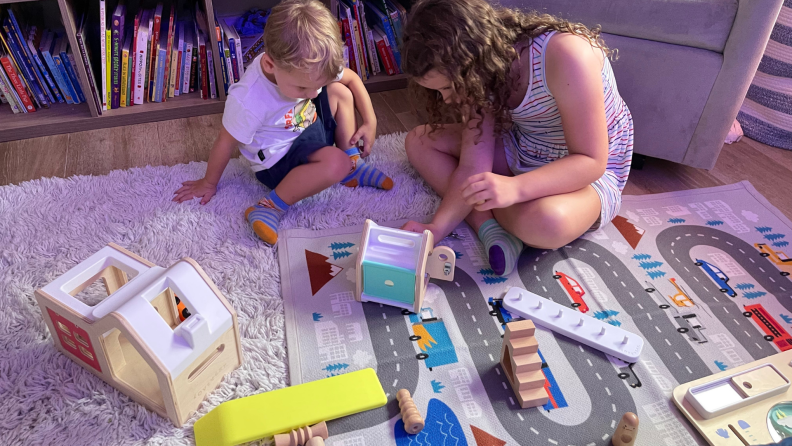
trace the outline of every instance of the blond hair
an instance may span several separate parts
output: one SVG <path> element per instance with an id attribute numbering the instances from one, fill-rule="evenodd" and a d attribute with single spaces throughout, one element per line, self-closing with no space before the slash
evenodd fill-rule
<path id="1" fill-rule="evenodd" d="M 317 0 L 285 0 L 273 7 L 265 27 L 264 36 L 266 52 L 280 68 L 319 74 L 321 79 L 333 79 L 338 75 L 343 64 L 342 46 L 338 24 L 328 9 Z"/>

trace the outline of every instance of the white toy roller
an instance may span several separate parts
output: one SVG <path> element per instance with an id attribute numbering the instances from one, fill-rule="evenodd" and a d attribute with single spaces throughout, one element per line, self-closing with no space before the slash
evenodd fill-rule
<path id="1" fill-rule="evenodd" d="M 158 266 L 114 244 L 110 244 L 36 292 L 36 297 L 57 348 L 77 363 L 151 410 L 169 419 L 177 426 L 181 426 L 209 392 L 215 388 L 224 375 L 241 364 L 242 358 L 235 311 L 195 261 L 186 257 L 168 268 Z M 103 282 L 107 297 L 93 307 L 74 297 L 99 279 Z"/>

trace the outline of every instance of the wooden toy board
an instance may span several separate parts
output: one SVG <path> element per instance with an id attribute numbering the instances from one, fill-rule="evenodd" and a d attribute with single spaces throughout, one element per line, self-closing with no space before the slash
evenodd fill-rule
<path id="1" fill-rule="evenodd" d="M 281 235 L 279 250 L 291 385 L 370 367 L 375 369 L 390 402 L 384 407 L 328 423 L 329 446 L 376 446 L 417 444 L 404 433 L 395 397 L 400 388 L 408 389 L 427 423 L 419 444 L 438 444 L 475 445 L 610 445 L 610 438 L 625 411 L 640 417 L 636 446 L 688 446 L 708 443 L 671 401 L 676 386 L 792 349 L 792 282 L 767 252 L 792 251 L 779 245 L 792 237 L 792 224 L 745 183 L 686 192 L 625 198 L 617 221 L 558 250 L 525 249 L 513 274 L 500 278 L 489 271 L 485 253 L 474 231 L 462 223 L 456 231 L 463 239 L 447 238 L 439 242 L 457 252 L 454 281 L 430 281 L 420 314 L 402 313 L 402 309 L 354 300 L 356 265 L 362 226 L 320 230 L 290 230 Z M 605 355 L 537 325 L 535 334 L 551 400 L 544 407 L 520 409 L 499 365 L 504 323 L 513 319 L 497 299 L 511 286 L 519 287 L 641 336 L 645 342 L 639 361 L 632 365 L 609 359 Z M 736 298 L 721 290 L 699 259 L 725 273 Z M 782 335 L 766 339 L 773 330 Z"/>
<path id="2" fill-rule="evenodd" d="M 772 364 L 788 380 L 792 381 L 792 351 L 787 351 L 748 364 L 678 386 L 673 393 L 673 400 L 679 409 L 697 429 L 711 446 L 737 446 L 775 443 L 786 437 L 784 434 L 773 429 L 768 422 L 771 411 L 780 410 L 776 416 L 782 416 L 789 415 L 792 422 L 792 386 L 785 392 L 762 400 L 750 405 L 710 419 L 704 419 L 684 396 L 691 387 L 709 383 L 724 377 L 736 374 L 764 364 Z M 787 401 L 788 405 L 776 406 Z"/>

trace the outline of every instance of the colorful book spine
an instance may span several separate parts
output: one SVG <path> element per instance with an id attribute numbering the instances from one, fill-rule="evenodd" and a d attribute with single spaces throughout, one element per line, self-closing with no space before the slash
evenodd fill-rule
<path id="1" fill-rule="evenodd" d="M 67 87 L 71 92 L 72 96 L 76 101 L 77 96 L 73 86 L 71 78 L 70 78 L 66 69 L 65 64 L 60 52 L 60 48 L 62 47 L 62 36 L 56 44 L 55 51 L 53 58 L 56 68 L 67 85 Z"/>
<path id="2" fill-rule="evenodd" d="M 167 73 L 168 77 L 168 97 L 171 98 L 175 97 L 175 93 L 177 78 L 176 80 L 178 69 L 178 56 L 179 52 L 178 47 L 178 41 L 174 35 L 174 44 L 171 50 L 170 62 L 169 67 L 170 72 Z M 177 23 L 177 29 L 179 26 Z"/>
<path id="3" fill-rule="evenodd" d="M 41 42 L 40 48 L 41 55 L 47 65 L 67 104 L 74 104 L 74 94 L 70 88 L 67 85 L 56 66 L 51 54 L 51 50 L 54 39 L 54 33 L 47 31 L 44 35 Z"/>
<path id="4" fill-rule="evenodd" d="M 134 67 L 133 96 L 134 104 L 144 104 L 145 85 L 147 82 L 146 64 L 149 46 L 148 42 L 149 34 L 148 20 L 151 12 L 147 11 L 142 16 L 140 25 L 137 32 L 136 41 L 134 62 L 135 68 Z"/>
<path id="5" fill-rule="evenodd" d="M 387 45 L 384 36 L 376 29 L 374 29 L 373 32 L 379 55 L 385 70 L 388 75 L 392 75 L 396 74 L 393 64 L 389 54 Z"/>
<path id="6" fill-rule="evenodd" d="M 20 53 L 31 74 L 31 78 L 28 79 L 28 83 L 38 87 L 43 95 L 43 101 L 42 105 L 47 108 L 50 102 L 54 102 L 51 92 L 48 89 L 43 77 L 34 61 L 33 56 L 28 46 L 25 41 L 25 35 L 17 20 L 12 8 L 7 8 L 8 19 L 11 23 L 13 35 L 9 36 L 11 40 L 15 39 Z"/>
<path id="7" fill-rule="evenodd" d="M 65 66 L 68 74 L 71 79 L 74 90 L 81 103 L 86 101 L 85 95 L 84 96 L 76 69 L 76 62 L 72 53 L 67 51 L 63 57 L 65 57 Z"/>
<path id="8" fill-rule="evenodd" d="M 224 34 L 217 20 L 217 16 L 215 11 L 214 17 L 214 21 L 215 25 L 214 30 L 214 34 L 218 49 L 219 53 L 223 86 L 225 92 L 228 93 L 229 81 L 230 77 L 227 69 L 227 65 L 225 56 L 224 41 Z"/>
<path id="9" fill-rule="evenodd" d="M 209 85 L 209 96 L 213 99 L 217 97 L 217 82 L 215 73 L 214 57 L 210 47 L 206 47 L 206 57 L 207 69 Z M 207 40 L 207 45 L 212 43 L 208 40 Z"/>
<path id="10" fill-rule="evenodd" d="M 176 59 L 176 75 L 174 79 L 174 96 L 180 96 L 181 92 L 181 88 L 183 81 L 183 58 L 185 50 L 185 43 L 184 38 L 186 23 L 182 23 L 179 27 L 178 36 L 179 34 L 178 43 L 178 51 Z"/>
<path id="11" fill-rule="evenodd" d="M 236 52 L 237 56 L 237 63 L 236 63 L 240 79 L 244 73 L 244 62 L 242 57 L 239 56 L 243 53 L 242 52 L 241 40 L 237 33 L 235 41 Z"/>
<path id="12" fill-rule="evenodd" d="M 175 32 L 175 5 L 171 3 L 171 7 L 169 17 L 169 22 L 167 30 L 167 36 L 165 58 L 163 69 L 163 74 L 161 78 L 162 84 L 162 94 L 161 101 L 166 101 L 168 96 L 170 83 L 171 63 L 173 43 L 173 40 Z"/>
<path id="13" fill-rule="evenodd" d="M 181 94 L 185 94 L 190 92 L 190 82 L 192 58 L 193 38 L 191 27 L 187 26 L 185 29 L 185 51 L 183 57 L 182 81 Z"/>
<path id="14" fill-rule="evenodd" d="M 234 82 L 239 82 L 243 73 L 240 73 L 239 69 L 238 58 L 235 39 L 231 38 L 229 40 L 229 51 L 231 59 L 232 65 L 231 63 L 231 67 L 233 74 Z"/>
<path id="15" fill-rule="evenodd" d="M 130 71 L 128 79 L 129 83 L 128 92 L 127 96 L 129 105 L 134 105 L 134 83 L 136 71 L 136 60 L 137 38 L 142 17 L 144 12 L 141 8 L 138 12 L 135 17 L 132 30 L 133 33 L 129 55 L 129 61 Z"/>
<path id="16" fill-rule="evenodd" d="M 356 33 L 359 47 L 361 51 L 361 58 L 365 69 L 364 71 L 365 79 L 368 79 L 370 70 L 368 65 L 367 58 L 368 57 L 363 30 L 363 23 L 361 19 L 360 9 L 357 0 L 350 0 L 356 23 Z"/>
<path id="17" fill-rule="evenodd" d="M 50 101 L 54 103 L 56 102 L 63 103 L 64 100 L 55 81 L 46 68 L 43 60 L 43 56 L 41 56 L 35 46 L 33 32 L 28 36 L 27 44 L 39 71 L 42 75 L 48 87 L 47 91 Z"/>
<path id="18" fill-rule="evenodd" d="M 208 84 L 207 63 L 207 54 L 205 45 L 205 41 L 201 30 L 198 30 L 199 53 L 200 73 L 200 87 L 203 100 L 209 98 Z"/>
<path id="19" fill-rule="evenodd" d="M 129 68 L 129 48 L 130 44 L 128 37 L 127 41 L 122 49 L 121 54 L 121 68 L 120 91 L 120 107 L 127 107 L 128 89 L 127 84 L 128 86 Z"/>
<path id="20" fill-rule="evenodd" d="M 112 109 L 112 39 L 112 33 L 109 27 L 105 32 L 106 44 L 105 53 L 105 61 L 107 76 L 105 80 L 106 84 L 107 98 L 106 98 L 108 109 Z"/>
<path id="21" fill-rule="evenodd" d="M 351 39 L 351 32 L 348 19 L 344 17 L 341 21 L 343 28 L 343 34 L 346 46 L 348 50 L 349 54 L 349 68 L 357 73 L 357 67 L 352 40 Z"/>
<path id="22" fill-rule="evenodd" d="M 375 7 L 370 8 L 379 21 L 384 32 L 384 36 L 388 39 L 389 46 L 394 58 L 398 72 L 401 72 L 401 56 L 398 47 L 398 43 L 391 24 L 391 18 Z"/>
<path id="23" fill-rule="evenodd" d="M 107 98 L 108 93 L 107 88 L 107 77 L 108 79 L 106 54 L 107 42 L 106 38 L 107 20 L 106 0 L 99 0 L 99 22 L 100 44 L 101 83 L 102 93 L 102 109 L 106 111 L 108 107 Z"/>
<path id="24" fill-rule="evenodd" d="M 111 108 L 116 109 L 120 107 L 122 67 L 122 25 L 121 23 L 123 11 L 122 5 L 118 5 L 111 19 L 111 102 Z"/>
<path id="25" fill-rule="evenodd" d="M 151 36 L 151 42 L 149 66 L 150 71 L 149 76 L 149 99 L 153 99 L 154 95 L 154 85 L 157 77 L 156 66 L 156 59 L 159 53 L 160 33 L 163 6 L 160 2 L 156 8 L 153 19 L 153 26 Z"/>
<path id="26" fill-rule="evenodd" d="M 14 88 L 7 76 L 4 70 L 0 66 L 0 90 L 5 97 L 6 100 L 10 106 L 14 114 L 23 113 L 27 112 L 18 97 Z"/>
<path id="27" fill-rule="evenodd" d="M 79 27 L 76 33 L 76 37 L 80 52 L 87 76 L 87 78 L 94 102 L 100 115 L 102 114 L 101 98 L 99 97 L 100 90 L 97 85 L 91 65 L 88 50 L 85 44 L 85 37 L 86 15 L 83 15 L 80 22 Z"/>
<path id="28" fill-rule="evenodd" d="M 0 59 L 0 63 L 5 71 L 9 80 L 11 85 L 13 86 L 20 101 L 27 112 L 35 112 L 36 109 L 26 91 L 26 89 L 15 69 L 9 56 L 2 56 Z"/>
<path id="29" fill-rule="evenodd" d="M 189 91 L 192 92 L 196 91 L 196 89 L 201 90 L 197 87 L 198 83 L 198 74 L 200 63 L 199 65 L 198 59 L 199 47 L 198 47 L 197 41 L 193 44 L 192 59 L 191 57 L 190 74 Z"/>
<path id="30" fill-rule="evenodd" d="M 32 68 L 26 62 L 19 49 L 14 36 L 15 32 L 9 18 L 7 16 L 3 22 L 2 27 L 6 34 L 7 38 L 3 40 L 10 54 L 10 58 L 17 70 L 18 75 L 22 77 L 23 84 L 27 90 L 28 95 L 38 106 L 42 107 L 46 101 L 46 97 L 35 82 L 33 82 L 33 76 L 30 70 Z M 3 34 L 0 34 L 1 39 Z"/>

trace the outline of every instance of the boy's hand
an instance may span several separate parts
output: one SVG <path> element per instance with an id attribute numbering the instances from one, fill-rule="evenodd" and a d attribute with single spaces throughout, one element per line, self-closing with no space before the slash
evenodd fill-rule
<path id="1" fill-rule="evenodd" d="M 361 157 L 366 158 L 371 152 L 372 146 L 376 136 L 376 123 L 366 122 L 361 125 L 350 140 L 351 146 L 356 146 L 359 140 L 362 139 L 364 144 L 361 153 Z"/>
<path id="2" fill-rule="evenodd" d="M 202 206 L 203 205 L 207 204 L 215 194 L 217 187 L 208 182 L 205 178 L 195 181 L 187 181 L 183 183 L 181 188 L 174 192 L 174 197 L 172 201 L 181 203 L 182 202 L 190 200 L 195 197 L 200 197 Z"/>
<path id="3" fill-rule="evenodd" d="M 506 208 L 518 202 L 519 196 L 518 186 L 515 184 L 514 177 L 510 177 L 499 175 L 490 172 L 486 172 L 471 176 L 461 185 L 462 195 L 465 200 L 466 204 L 474 206 L 474 210 L 483 211 L 490 210 L 496 208 Z"/>

